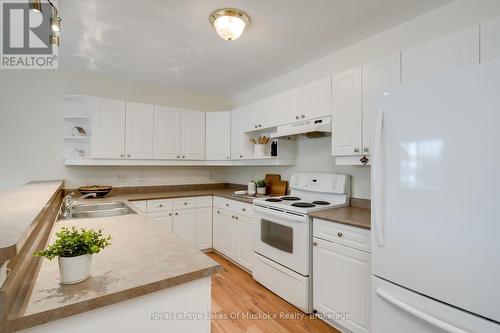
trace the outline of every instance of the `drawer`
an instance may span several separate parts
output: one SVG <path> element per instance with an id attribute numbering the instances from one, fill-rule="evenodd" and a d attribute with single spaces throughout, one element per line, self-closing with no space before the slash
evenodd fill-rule
<path id="1" fill-rule="evenodd" d="M 233 208 L 235 208 L 235 213 L 246 216 L 251 218 L 254 216 L 253 213 L 253 207 L 252 205 L 240 202 L 235 202 L 235 205 L 234 203 Z"/>
<path id="2" fill-rule="evenodd" d="M 370 231 L 368 230 L 338 223 L 315 218 L 313 221 L 313 236 L 325 240 L 330 241 L 356 249 L 370 253 Z"/>
<path id="3" fill-rule="evenodd" d="M 147 200 L 141 200 L 137 201 L 131 201 L 131 204 L 136 207 L 139 211 L 144 213 L 147 212 Z"/>
<path id="4" fill-rule="evenodd" d="M 237 201 L 227 199 L 219 197 L 214 197 L 214 205 L 215 207 L 232 211 L 232 208 L 236 206 L 237 202 Z"/>
<path id="5" fill-rule="evenodd" d="M 166 211 L 172 210 L 172 199 L 156 199 L 154 200 L 148 200 L 147 203 L 147 212 L 151 212 L 167 210 Z"/>
<path id="6" fill-rule="evenodd" d="M 196 207 L 199 208 L 212 207 L 212 196 L 205 196 L 201 197 L 196 197 Z"/>
<path id="7" fill-rule="evenodd" d="M 184 198 L 179 198 L 173 199 L 173 209 L 175 210 L 188 209 L 196 208 L 196 197 L 188 197 Z"/>

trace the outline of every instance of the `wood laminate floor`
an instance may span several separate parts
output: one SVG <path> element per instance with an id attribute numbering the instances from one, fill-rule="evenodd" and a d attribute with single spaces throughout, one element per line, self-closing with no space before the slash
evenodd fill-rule
<path id="1" fill-rule="evenodd" d="M 319 319 L 309 317 L 253 280 L 251 275 L 216 253 L 212 252 L 206 254 L 224 267 L 223 271 L 212 276 L 212 311 L 213 315 L 212 328 L 212 333 L 237 333 L 241 332 L 258 333 L 340 333 Z"/>

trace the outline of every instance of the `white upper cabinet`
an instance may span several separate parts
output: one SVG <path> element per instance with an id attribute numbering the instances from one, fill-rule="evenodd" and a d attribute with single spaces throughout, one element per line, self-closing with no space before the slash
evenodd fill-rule
<path id="1" fill-rule="evenodd" d="M 403 67 L 402 78 L 403 82 L 447 71 L 456 68 L 479 63 L 479 26 L 460 31 L 412 48 L 404 49 L 402 56 L 402 69 Z"/>
<path id="2" fill-rule="evenodd" d="M 154 150 L 153 157 L 156 159 L 179 159 L 181 156 L 181 131 L 180 133 L 181 125 L 181 110 L 179 109 L 154 105 Z"/>
<path id="3" fill-rule="evenodd" d="M 361 90 L 362 70 L 360 66 L 355 68 L 333 76 L 333 116 L 332 121 L 333 125 L 332 132 L 332 153 L 334 156 L 357 155 L 361 155 L 362 135 L 362 97 Z"/>
<path id="4" fill-rule="evenodd" d="M 249 107 L 241 107 L 231 111 L 231 159 L 237 160 L 238 159 L 247 159 L 251 157 L 252 151 L 248 136 L 245 134 L 245 128 L 248 127 L 249 119 L 248 115 Z"/>
<path id="5" fill-rule="evenodd" d="M 296 88 L 283 93 L 278 96 L 280 108 L 279 115 L 279 125 L 287 124 L 292 123 L 300 119 L 301 107 L 301 89 Z"/>
<path id="6" fill-rule="evenodd" d="M 92 157 L 97 158 L 123 158 L 125 145 L 125 116 L 126 110 L 124 101 L 114 100 L 97 97 L 93 99 L 91 127 L 92 125 L 92 141 L 91 145 L 92 153 Z"/>
<path id="7" fill-rule="evenodd" d="M 206 112 L 206 160 L 229 160 L 231 153 L 231 112 Z"/>
<path id="8" fill-rule="evenodd" d="M 329 116 L 332 114 L 331 103 L 331 96 L 332 92 L 331 83 L 331 77 L 329 77 L 313 82 L 302 87 L 302 96 L 301 113 L 300 115 L 301 119 L 311 119 L 321 117 Z"/>
<path id="9" fill-rule="evenodd" d="M 273 127 L 278 125 L 280 120 L 280 100 L 279 96 L 274 96 L 257 103 L 257 106 L 258 124 L 256 124 L 259 129 Z"/>
<path id="10" fill-rule="evenodd" d="M 363 83 L 362 110 L 362 122 L 363 126 L 362 139 L 362 153 L 366 155 L 371 154 L 376 116 L 378 110 L 375 109 L 376 101 L 385 96 L 388 89 L 401 83 L 401 53 L 399 52 L 393 55 L 364 65 L 362 70 L 363 74 L 362 85 Z"/>
<path id="11" fill-rule="evenodd" d="M 487 21 L 481 24 L 481 62 L 483 62 L 496 59 L 500 59 L 500 17 Z"/>
<path id="12" fill-rule="evenodd" d="M 154 121 L 154 116 L 153 105 L 140 103 L 126 102 L 125 149 L 126 158 L 135 159 L 153 159 L 153 143 Z"/>
<path id="13" fill-rule="evenodd" d="M 205 112 L 189 110 L 182 110 L 181 115 L 181 158 L 191 160 L 205 160 Z"/>

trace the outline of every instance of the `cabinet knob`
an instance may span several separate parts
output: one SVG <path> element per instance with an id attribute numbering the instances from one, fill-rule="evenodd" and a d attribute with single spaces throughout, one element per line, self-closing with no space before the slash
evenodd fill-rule
<path id="1" fill-rule="evenodd" d="M 220 214 L 220 211 L 217 211 L 217 214 Z"/>
<path id="2" fill-rule="evenodd" d="M 230 217 L 232 217 L 233 220 L 235 217 L 234 215 Z"/>
<path id="3" fill-rule="evenodd" d="M 180 155 L 177 155 L 178 160 L 180 157 Z"/>
<path id="4" fill-rule="evenodd" d="M 130 158 L 132 156 L 129 154 L 127 154 L 127 157 Z"/>
<path id="5" fill-rule="evenodd" d="M 358 152 L 361 150 L 358 148 L 354 148 L 354 152 Z"/>
<path id="6" fill-rule="evenodd" d="M 235 216 L 235 219 L 238 220 L 240 218 L 237 216 Z"/>
<path id="7" fill-rule="evenodd" d="M 301 117 L 297 116 L 296 115 L 295 119 L 299 119 Z"/>
<path id="8" fill-rule="evenodd" d="M 182 204 L 186 205 L 189 203 L 185 202 Z"/>
<path id="9" fill-rule="evenodd" d="M 229 207 L 229 204 L 228 203 L 224 204 L 227 206 L 225 207 Z"/>
<path id="10" fill-rule="evenodd" d="M 226 159 L 229 159 L 229 156 L 226 156 Z"/>
<path id="11" fill-rule="evenodd" d="M 170 212 L 168 216 L 172 216 L 172 212 L 171 214 Z"/>
<path id="12" fill-rule="evenodd" d="M 364 152 L 369 152 L 369 148 L 366 147 L 364 148 L 363 149 Z"/>
<path id="13" fill-rule="evenodd" d="M 122 154 L 120 154 L 120 157 L 123 158 L 125 156 Z"/>
<path id="14" fill-rule="evenodd" d="M 305 118 L 305 115 L 303 114 L 302 113 L 301 118 Z"/>
<path id="15" fill-rule="evenodd" d="M 243 158 L 243 155 L 240 155 L 240 158 Z"/>
<path id="16" fill-rule="evenodd" d="M 339 232 L 337 233 L 338 237 L 342 237 L 343 235 L 343 233 L 341 232 Z"/>
<path id="17" fill-rule="evenodd" d="M 175 215 L 178 215 L 178 212 L 175 212 Z"/>
<path id="18" fill-rule="evenodd" d="M 242 208 L 242 211 L 246 211 L 246 208 Z"/>
<path id="19" fill-rule="evenodd" d="M 258 126 L 259 125 L 254 125 L 254 128 L 257 128 Z"/>
<path id="20" fill-rule="evenodd" d="M 262 127 L 261 123 L 260 125 L 259 123 L 258 127 Z"/>
<path id="21" fill-rule="evenodd" d="M 163 204 L 159 204 L 160 209 L 162 206 L 163 208 Z"/>
<path id="22" fill-rule="evenodd" d="M 185 157 L 183 154 L 182 158 L 184 159 Z"/>
<path id="23" fill-rule="evenodd" d="M 314 245 L 312 246 L 316 246 L 319 244 L 315 241 L 314 240 L 312 244 Z"/>

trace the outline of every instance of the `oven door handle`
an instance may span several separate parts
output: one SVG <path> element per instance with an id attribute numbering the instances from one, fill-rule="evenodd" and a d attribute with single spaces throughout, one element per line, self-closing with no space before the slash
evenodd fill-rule
<path id="1" fill-rule="evenodd" d="M 279 218 L 286 221 L 303 222 L 307 219 L 307 216 L 301 216 L 285 212 L 274 211 L 274 210 L 254 205 L 253 207 L 255 212 L 257 212 L 263 217 L 267 216 L 266 215 Z"/>

